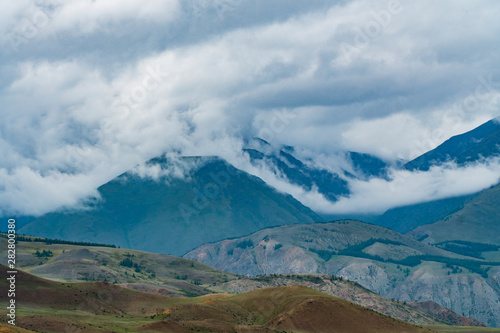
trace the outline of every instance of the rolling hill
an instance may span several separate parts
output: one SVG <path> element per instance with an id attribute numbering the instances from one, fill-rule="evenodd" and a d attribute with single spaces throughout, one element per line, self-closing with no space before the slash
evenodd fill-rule
<path id="1" fill-rule="evenodd" d="M 381 314 L 367 310 L 359 306 L 302 286 L 289 286 L 257 290 L 239 295 L 218 297 L 212 300 L 197 304 L 180 306 L 156 323 L 142 326 L 143 330 L 164 332 L 179 322 L 186 326 L 195 327 L 203 323 L 205 328 L 215 332 L 231 332 L 240 330 L 250 332 L 347 332 L 351 333 L 360 332 L 430 332 L 429 330 L 396 320 Z"/>
<path id="2" fill-rule="evenodd" d="M 160 175 L 155 178 L 140 175 L 132 171 L 128 172 L 105 184 L 98 189 L 102 199 L 88 208 L 77 210 L 73 209 L 46 214 L 29 223 L 20 229 L 21 233 L 42 237 L 113 244 L 123 247 L 173 255 L 181 255 L 204 243 L 247 234 L 269 226 L 299 223 L 309 223 L 323 220 L 319 216 L 289 195 L 282 193 L 267 185 L 260 179 L 235 168 L 223 160 L 215 157 L 187 157 L 182 159 L 188 174 L 182 177 L 174 177 L 161 174 L 170 172 L 171 164 L 166 158 L 152 159 L 146 166 Z"/>
<path id="3" fill-rule="evenodd" d="M 494 257 L 500 253 L 499 249 L 482 249 L 490 252 L 480 253 L 491 257 L 487 262 L 473 253 L 460 251 L 452 247 L 433 247 L 417 241 L 389 229 L 356 221 L 344 220 L 334 222 L 305 225 L 295 225 L 264 229 L 249 236 L 203 245 L 187 254 L 185 258 L 192 259 L 225 271 L 247 275 L 307 273 L 314 274 L 326 274 L 347 278 L 383 296 L 403 301 L 424 301 L 431 300 L 454 311 L 474 318 L 491 326 L 500 325 L 500 262 Z"/>
<path id="4" fill-rule="evenodd" d="M 85 282 L 106 282 L 137 291 L 172 297 L 200 296 L 215 293 L 228 293 L 239 294 L 263 288 L 290 286 L 305 286 L 368 308 L 401 320 L 416 324 L 439 324 L 477 326 L 482 324 L 472 319 L 459 316 L 448 310 L 446 318 L 437 318 L 431 313 L 417 309 L 420 304 L 412 306 L 385 298 L 366 289 L 354 282 L 325 275 L 278 275 L 249 278 L 217 270 L 197 262 L 167 255 L 161 255 L 126 249 L 119 249 L 107 246 L 67 244 L 63 241 L 59 241 L 19 236 L 17 263 L 22 270 L 42 278 L 64 283 Z M 5 238 L 0 238 L 0 246 L 7 244 Z"/>
<path id="5" fill-rule="evenodd" d="M 423 302 L 401 302 L 392 300 L 379 295 L 359 285 L 358 283 L 324 274 L 315 275 L 299 274 L 289 274 L 287 275 L 270 275 L 260 276 L 250 279 L 242 279 L 232 280 L 226 283 L 222 284 L 221 288 L 226 291 L 237 294 L 259 289 L 274 287 L 299 285 L 308 287 L 340 298 L 401 320 L 416 324 L 435 325 L 436 321 L 447 325 L 475 327 L 480 327 L 485 325 L 474 319 L 461 316 L 454 313 L 450 310 L 431 301 Z"/>
<path id="6" fill-rule="evenodd" d="M 162 332 L 187 332 L 191 331 L 230 332 L 238 331 L 259 332 L 330 332 L 334 330 L 338 332 L 431 332 L 426 329 L 394 319 L 340 299 L 302 286 L 294 286 L 257 290 L 239 295 L 222 294 L 202 296 L 195 298 L 177 298 L 138 292 L 103 282 L 87 283 L 60 283 L 47 280 L 19 271 L 18 275 L 17 318 L 17 329 L 21 328 L 30 331 L 67 332 L 125 332 L 129 331 Z M 4 291 L 7 286 L 7 280 L 1 279 L 0 286 Z M 2 331 L 9 328 L 2 317 Z M 0 298 L 3 302 L 6 296 L 2 293 Z M 2 272 L 7 267 L 1 266 Z"/>
<path id="7" fill-rule="evenodd" d="M 19 236 L 16 257 L 16 265 L 23 270 L 42 278 L 67 282 L 93 282 L 100 281 L 123 285 L 135 290 L 147 291 L 170 296 L 198 296 L 212 293 L 211 286 L 238 278 L 236 274 L 227 273 L 199 263 L 174 256 L 151 253 L 134 250 L 114 248 L 107 246 L 98 246 L 80 245 L 61 243 L 50 240 Z M 0 240 L 0 246 L 7 249 L 7 241 L 3 236 Z"/>
<path id="8" fill-rule="evenodd" d="M 426 245 L 386 228 L 353 220 L 342 220 L 333 222 L 286 226 L 264 229 L 245 237 L 205 244 L 183 256 L 223 270 L 248 275 L 303 273 L 328 273 L 330 259 L 338 259 L 344 256 L 352 256 L 401 262 L 410 257 L 426 255 L 460 258 L 459 255 Z M 361 244 L 367 248 L 359 248 Z"/>

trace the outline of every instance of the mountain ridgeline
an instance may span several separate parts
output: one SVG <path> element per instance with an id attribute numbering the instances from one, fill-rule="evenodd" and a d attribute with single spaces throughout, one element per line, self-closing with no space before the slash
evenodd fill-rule
<path id="1" fill-rule="evenodd" d="M 181 177 L 163 176 L 159 175 L 156 179 L 130 171 L 103 185 L 98 190 L 102 199 L 87 209 L 60 211 L 47 214 L 22 227 L 19 232 L 35 236 L 101 243 L 109 243 L 123 247 L 175 255 L 181 255 L 204 243 L 247 234 L 270 226 L 321 221 L 321 217 L 289 195 L 279 192 L 256 177 L 235 168 L 223 160 L 215 157 L 184 157 L 181 162 L 189 164 L 187 174 Z M 167 170 L 170 164 L 164 157 L 149 161 L 147 167 Z"/>
<path id="2" fill-rule="evenodd" d="M 473 130 L 460 135 L 455 136 L 446 141 L 438 147 L 405 164 L 404 167 L 408 170 L 413 171 L 417 170 L 424 171 L 428 171 L 432 165 L 440 165 L 446 162 L 452 161 L 462 166 L 468 163 L 475 162 L 485 158 L 495 156 L 500 154 L 500 119 L 498 118 L 489 121 Z"/>
<path id="3" fill-rule="evenodd" d="M 180 164 L 185 174 L 181 176 L 173 176 L 172 165 L 165 157 L 159 157 L 146 163 L 146 168 L 152 168 L 153 172 L 142 174 L 136 170 L 129 171 L 98 188 L 101 200 L 81 210 L 70 209 L 50 213 L 36 219 L 21 228 L 20 232 L 35 236 L 101 243 L 108 242 L 118 246 L 168 254 L 181 255 L 204 243 L 245 235 L 266 227 L 300 223 L 309 223 L 322 221 L 324 217 L 315 213 L 288 194 L 277 191 L 260 179 L 234 167 L 222 159 L 215 157 L 181 157 Z M 338 173 L 315 167 L 294 157 L 294 147 L 284 146 L 276 152 L 264 140 L 257 140 L 259 151 L 255 147 L 244 149 L 253 164 L 264 162 L 266 166 L 276 170 L 291 183 L 309 190 L 315 188 L 328 199 L 335 201 L 340 196 L 349 195 L 347 178 L 366 178 L 385 175 L 387 165 L 382 161 L 369 155 L 350 152 L 345 155 L 350 171 L 342 170 Z"/>
<path id="4" fill-rule="evenodd" d="M 405 164 L 404 168 L 411 171 L 420 172 L 426 172 L 433 166 L 439 166 L 449 162 L 454 162 L 459 167 L 465 167 L 472 164 L 483 162 L 489 158 L 500 157 L 500 118 L 495 118 L 468 132 L 452 137 L 436 148 Z M 444 219 L 466 207 L 469 212 L 471 207 L 470 201 L 474 200 L 475 204 L 480 204 L 484 201 L 476 198 L 479 193 L 473 193 L 468 195 L 458 196 L 391 209 L 371 222 L 405 233 L 423 225 L 431 224 Z M 482 231 L 487 224 L 478 220 L 488 221 L 496 226 L 500 220 L 494 206 L 495 199 L 487 204 L 493 206 L 489 212 L 484 211 L 473 218 L 478 224 L 470 223 L 469 227 L 474 229 L 474 225 L 481 226 Z M 487 235 L 483 233 L 489 239 L 493 238 L 495 244 L 500 238 L 500 236 L 496 230 L 493 234 Z M 485 241 L 482 237 L 475 239 Z M 474 211 L 479 213 L 480 209 Z M 500 173 L 498 179 L 500 183 Z M 482 193 L 490 190 L 486 189 Z"/>
<path id="5" fill-rule="evenodd" d="M 310 192 L 314 187 L 328 200 L 334 202 L 338 200 L 340 196 L 346 196 L 350 194 L 348 183 L 348 179 L 368 179 L 374 177 L 378 177 L 382 178 L 387 177 L 387 163 L 371 155 L 354 152 L 347 152 L 340 154 L 339 160 L 344 161 L 343 167 L 338 167 L 336 172 L 315 166 L 311 161 L 302 161 L 295 156 L 295 151 L 294 147 L 286 146 L 275 148 L 265 141 L 260 139 L 255 139 L 244 150 L 249 156 L 251 162 L 255 165 L 261 164 L 270 169 L 276 171 L 277 175 L 282 177 L 292 184 L 299 186 Z"/>

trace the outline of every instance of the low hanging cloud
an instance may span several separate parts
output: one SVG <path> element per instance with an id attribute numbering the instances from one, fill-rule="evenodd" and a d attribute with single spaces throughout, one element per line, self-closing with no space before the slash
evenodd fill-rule
<path id="1" fill-rule="evenodd" d="M 141 163 L 132 169 L 130 173 L 144 179 L 150 179 L 156 181 L 164 182 L 167 187 L 170 181 L 176 179 L 181 179 L 189 181 L 190 172 L 199 168 L 205 163 L 205 160 L 182 157 L 175 154 L 168 153 L 160 159 L 151 160 L 145 163 Z"/>
<path id="2" fill-rule="evenodd" d="M 271 7 L 267 1 L 146 1 L 132 0 L 124 4 L 116 0 L 22 1 L 7 4 L 0 15 L 0 101 L 2 108 L 0 115 L 0 209 L 2 214 L 41 214 L 95 195 L 96 187 L 154 157 L 170 152 L 182 155 L 219 155 L 242 169 L 264 178 L 279 189 L 290 193 L 313 206 L 320 201 L 314 192 L 308 193 L 282 181 L 275 181 L 241 160 L 241 149 L 249 138 L 265 135 L 272 144 L 288 144 L 307 150 L 326 161 L 340 151 L 353 150 L 374 154 L 390 161 L 407 158 L 432 148 L 451 136 L 468 130 L 498 114 L 498 80 L 500 73 L 497 63 L 499 22 L 494 13 L 499 4 L 494 1 L 445 1 L 438 4 L 432 1 L 369 2 L 361 1 L 275 1 Z M 44 195 L 23 180 L 23 176 L 53 195 Z M 431 138 L 424 146 L 415 145 L 426 138 Z M 345 54 L 346 45 L 356 51 Z"/>
<path id="3" fill-rule="evenodd" d="M 382 213 L 391 208 L 457 196 L 472 194 L 497 184 L 500 182 L 500 157 L 495 157 L 483 162 L 474 163 L 460 168 L 454 163 L 448 163 L 444 165 L 431 167 L 429 171 L 425 172 L 421 171 L 413 172 L 405 170 L 392 170 L 390 180 L 376 178 L 366 181 L 354 180 L 350 182 L 351 196 L 342 198 L 334 204 L 317 206 L 316 209 L 325 213 L 334 214 L 357 213 Z"/>
<path id="4" fill-rule="evenodd" d="M 29 215 L 35 216 L 64 207 L 85 208 L 85 204 L 90 201 L 99 199 L 100 197 L 95 185 L 95 176 L 87 175 L 70 175 L 58 172 L 50 172 L 46 174 L 41 174 L 26 167 L 15 168 L 17 169 L 8 175 L 5 170 L 0 170 L 0 195 L 1 207 L 0 214 L 4 216 Z"/>

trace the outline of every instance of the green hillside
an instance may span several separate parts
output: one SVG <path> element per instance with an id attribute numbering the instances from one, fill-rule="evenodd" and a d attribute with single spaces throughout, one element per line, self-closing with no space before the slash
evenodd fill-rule
<path id="1" fill-rule="evenodd" d="M 435 223 L 421 226 L 408 233 L 409 236 L 420 239 L 429 243 L 438 243 L 448 241 L 458 240 L 500 245 L 500 184 L 490 189 L 481 192 L 460 210 Z"/>
<path id="2" fill-rule="evenodd" d="M 422 225 L 434 223 L 459 210 L 464 207 L 465 204 L 477 195 L 477 194 L 448 198 L 427 202 L 417 204 L 394 208 L 387 211 L 382 215 L 376 218 L 373 223 L 383 226 L 402 233 L 406 233 Z"/>
<path id="3" fill-rule="evenodd" d="M 235 168 L 223 160 L 213 157 L 190 157 L 182 160 L 192 168 L 184 178 L 179 178 L 164 176 L 157 179 L 143 178 L 132 172 L 126 173 L 109 182 L 98 189 L 102 199 L 87 209 L 56 212 L 47 214 L 33 221 L 20 229 L 21 233 L 42 237 L 113 244 L 123 247 L 159 253 L 181 255 L 204 243 L 247 234 L 269 226 L 320 221 L 320 217 L 289 195 L 281 193 L 266 184 L 260 179 Z M 167 171 L 170 166 L 165 158 L 152 160 L 148 163 L 149 167 L 158 166 Z"/>
<path id="4" fill-rule="evenodd" d="M 392 265 L 417 266 L 424 260 L 434 259 L 443 261 L 450 260 L 477 260 L 421 243 L 392 230 L 375 225 L 352 220 L 341 220 L 325 223 L 303 224 L 264 229 L 245 237 L 217 242 L 203 245 L 185 255 L 185 258 L 192 259 L 223 270 L 248 275 L 302 273 L 328 273 L 329 266 L 334 266 L 336 261 L 351 260 L 345 257 L 368 259 L 386 263 Z M 294 254 L 295 263 L 282 264 L 284 259 Z M 404 271 L 397 274 L 403 276 Z"/>
<path id="5" fill-rule="evenodd" d="M 28 237 L 19 237 L 16 255 L 16 267 L 42 278 L 66 282 L 95 282 L 100 281 L 123 285 L 133 289 L 171 296 L 198 296 L 212 293 L 211 286 L 240 278 L 237 275 L 221 271 L 197 262 L 177 257 L 134 250 L 109 247 L 55 243 L 46 239 L 36 239 Z M 0 242 L 0 247 L 7 249 L 7 239 L 1 237 Z M 0 251 L 3 255 L 7 255 L 5 251 Z"/>

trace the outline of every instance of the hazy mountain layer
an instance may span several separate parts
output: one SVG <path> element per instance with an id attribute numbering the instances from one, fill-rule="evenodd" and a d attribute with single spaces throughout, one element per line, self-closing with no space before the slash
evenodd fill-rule
<path id="1" fill-rule="evenodd" d="M 428 171 L 431 166 L 438 166 L 450 161 L 456 162 L 459 167 L 464 167 L 467 163 L 476 162 L 489 157 L 500 155 L 500 124 L 499 119 L 494 119 L 466 133 L 452 137 L 448 140 L 434 149 L 405 164 L 404 168 L 413 171 Z M 458 211 L 463 208 L 468 202 L 479 194 L 474 192 L 474 194 L 437 200 L 391 209 L 376 219 L 369 221 L 403 233 L 408 232 L 420 226 L 437 222 Z M 474 240 L 484 242 L 484 240 L 478 239 Z M 495 214 L 491 218 L 495 219 Z"/>

